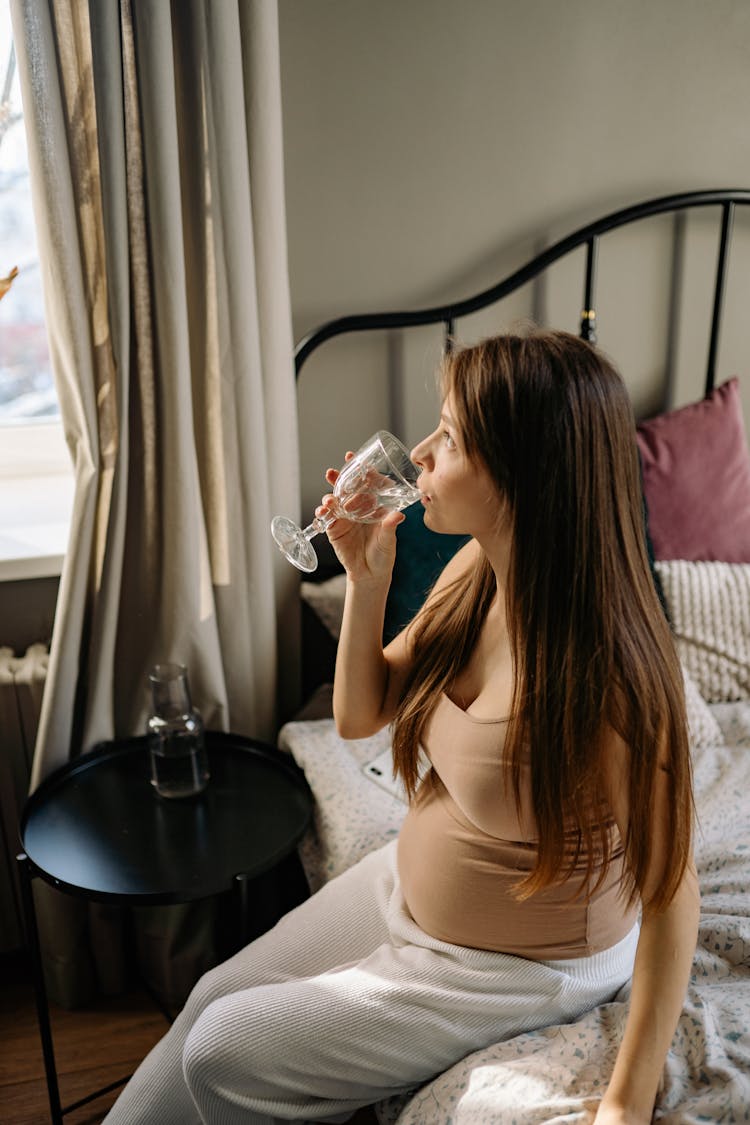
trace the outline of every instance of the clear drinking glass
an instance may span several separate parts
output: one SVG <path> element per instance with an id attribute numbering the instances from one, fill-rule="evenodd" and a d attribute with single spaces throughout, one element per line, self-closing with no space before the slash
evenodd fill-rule
<path id="1" fill-rule="evenodd" d="M 186 666 L 175 663 L 156 664 L 149 675 L 154 710 L 149 717 L 147 727 L 151 766 L 151 781 L 158 794 L 166 798 L 185 798 L 201 792 L 209 781 L 209 773 L 202 717 L 192 705 Z"/>
<path id="2" fill-rule="evenodd" d="M 337 518 L 373 523 L 382 520 L 390 511 L 403 509 L 420 499 L 420 494 L 415 484 L 421 470 L 412 462 L 404 445 L 391 433 L 381 430 L 374 434 L 342 467 L 333 489 L 334 503 L 325 516 L 317 516 L 304 530 L 287 517 L 276 516 L 272 521 L 271 529 L 274 540 L 287 559 L 300 570 L 311 574 L 318 566 L 318 558 L 310 540 L 325 530 Z"/>

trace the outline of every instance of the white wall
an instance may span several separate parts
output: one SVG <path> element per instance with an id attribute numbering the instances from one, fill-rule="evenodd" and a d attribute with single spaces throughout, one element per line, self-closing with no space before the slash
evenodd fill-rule
<path id="1" fill-rule="evenodd" d="M 296 338 L 322 321 L 345 313 L 419 306 L 470 295 L 523 263 L 535 250 L 612 209 L 658 194 L 709 187 L 750 187 L 750 4 L 743 0 L 412 0 L 279 0 L 290 268 Z M 641 411 L 656 403 L 652 387 L 664 370 L 671 227 L 663 223 L 600 251 L 599 343 L 618 361 Z M 300 383 L 304 504 L 309 508 L 321 491 L 323 469 L 379 425 L 394 424 L 388 397 L 387 344 L 358 340 L 328 343 L 306 368 Z M 409 389 L 395 413 L 407 441 L 414 441 L 431 419 L 432 372 L 440 347 L 439 333 L 422 330 L 403 350 Z M 718 377 L 748 368 L 746 312 L 750 295 L 750 222 L 739 216 L 733 275 Z M 684 304 L 677 357 L 678 402 L 700 396 L 708 337 L 708 302 Z M 715 268 L 715 216 L 705 212 L 689 223 L 689 294 L 710 292 Z M 558 267 L 544 298 L 548 321 L 577 332 L 583 276 L 575 263 Z M 530 292 L 460 328 L 463 338 L 503 329 L 535 308 Z M 743 388 L 750 416 L 750 373 Z"/>

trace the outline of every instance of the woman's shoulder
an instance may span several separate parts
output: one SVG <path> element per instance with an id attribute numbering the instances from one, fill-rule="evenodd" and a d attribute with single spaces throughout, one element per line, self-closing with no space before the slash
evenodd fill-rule
<path id="1" fill-rule="evenodd" d="M 472 538 L 457 551 L 448 562 L 435 583 L 434 590 L 436 592 L 458 579 L 469 573 L 483 556 L 483 551 L 477 540 Z"/>
<path id="2" fill-rule="evenodd" d="M 452 586 L 468 576 L 483 555 L 482 549 L 476 539 L 471 539 L 453 555 L 439 575 L 422 606 L 403 633 L 413 639 L 415 628 L 418 632 L 425 619 L 430 617 L 440 605 L 444 595 Z"/>

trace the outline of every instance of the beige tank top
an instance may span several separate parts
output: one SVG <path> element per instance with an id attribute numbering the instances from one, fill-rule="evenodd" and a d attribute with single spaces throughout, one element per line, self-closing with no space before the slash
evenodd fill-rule
<path id="1" fill-rule="evenodd" d="M 420 785 L 401 829 L 398 846 L 399 875 L 406 903 L 416 922 L 433 937 L 462 946 L 504 952 L 538 960 L 582 957 L 609 948 L 625 936 L 636 922 L 637 909 L 626 907 L 621 893 L 624 869 L 623 846 L 614 820 L 609 820 L 613 855 L 604 880 L 593 894 L 573 897 L 584 883 L 585 856 L 569 880 L 547 888 L 520 902 L 511 888 L 534 867 L 538 837 L 531 802 L 530 769 L 528 762 L 522 768 L 520 814 L 510 785 L 506 788 L 503 754 L 506 721 L 475 719 L 442 695 L 427 727 L 424 748 L 432 767 Z"/>

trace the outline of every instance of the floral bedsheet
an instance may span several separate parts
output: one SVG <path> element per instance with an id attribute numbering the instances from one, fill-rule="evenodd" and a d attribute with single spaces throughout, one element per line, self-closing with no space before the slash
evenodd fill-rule
<path id="1" fill-rule="evenodd" d="M 750 703 L 717 704 L 700 712 L 701 736 L 694 747 L 694 776 L 699 824 L 695 850 L 702 898 L 699 938 L 686 1002 L 666 1064 L 654 1120 L 675 1125 L 750 1122 Z M 628 987 L 611 1003 L 599 1007 L 576 1022 L 523 1035 L 472 1054 L 406 1099 L 400 1097 L 378 1105 L 381 1122 L 416 1125 L 557 1125 L 589 1122 L 612 1068 L 627 1011 Z M 361 768 L 389 745 L 387 732 L 359 742 L 341 742 L 330 720 L 288 723 L 280 734 L 280 745 L 291 751 L 307 775 L 316 798 L 316 825 L 303 846 L 303 860 L 313 889 L 398 833 L 406 805 L 368 778 Z"/>

